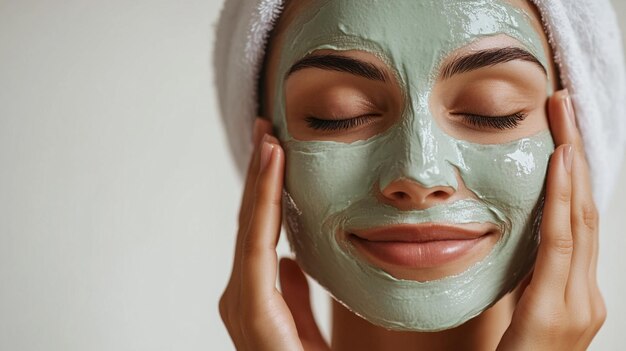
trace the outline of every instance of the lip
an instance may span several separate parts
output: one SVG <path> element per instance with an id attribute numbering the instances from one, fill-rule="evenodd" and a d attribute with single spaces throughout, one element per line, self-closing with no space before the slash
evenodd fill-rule
<path id="1" fill-rule="evenodd" d="M 492 224 L 475 224 L 458 226 L 430 223 L 416 225 L 408 224 L 382 227 L 361 231 L 352 231 L 347 233 L 347 237 L 356 249 L 370 262 L 381 267 L 395 267 L 419 269 L 439 267 L 458 260 L 480 251 L 485 251 L 487 245 L 492 245 L 494 236 L 499 235 L 499 230 Z"/>

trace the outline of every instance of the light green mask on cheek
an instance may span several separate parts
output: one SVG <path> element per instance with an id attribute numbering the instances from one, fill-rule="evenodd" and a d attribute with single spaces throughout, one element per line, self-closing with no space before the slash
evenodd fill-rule
<path id="1" fill-rule="evenodd" d="M 518 40 L 547 67 L 546 53 L 526 14 L 500 0 L 407 0 L 387 1 L 365 0 L 315 1 L 301 12 L 287 30 L 280 61 L 274 98 L 276 109 L 273 121 L 286 153 L 286 171 L 284 201 L 286 228 L 291 245 L 302 268 L 352 311 L 373 323 L 390 329 L 432 331 L 455 327 L 484 311 L 517 285 L 533 266 L 538 242 L 538 230 L 547 164 L 554 147 L 549 130 L 505 144 L 482 145 L 456 139 L 444 133 L 437 125 L 428 107 L 428 102 L 441 61 L 453 51 L 485 36 L 506 34 Z M 406 96 L 401 120 L 386 131 L 369 139 L 348 143 L 325 141 L 299 141 L 290 136 L 286 126 L 284 91 L 284 79 L 290 67 L 298 60 L 317 49 L 364 50 L 383 58 L 396 73 Z M 425 282 L 398 279 L 358 258 L 352 246 L 340 233 L 350 229 L 379 227 L 394 224 L 425 222 L 454 223 L 491 222 L 499 225 L 504 234 L 487 257 L 460 274 Z M 381 203 L 372 195 L 375 185 L 382 189 L 397 178 L 409 178 L 427 187 L 448 186 L 458 190 L 455 170 L 478 199 L 467 199 L 422 210 L 404 211 Z"/>

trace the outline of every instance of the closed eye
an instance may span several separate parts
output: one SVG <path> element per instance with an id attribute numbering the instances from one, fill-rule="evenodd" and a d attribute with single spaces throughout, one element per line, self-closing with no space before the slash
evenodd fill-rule
<path id="1" fill-rule="evenodd" d="M 351 118 L 337 119 L 323 119 L 313 116 L 309 116 L 305 118 L 305 122 L 306 121 L 309 128 L 324 131 L 328 131 L 345 130 L 352 129 L 365 124 L 372 122 L 376 117 L 381 117 L 377 114 L 370 114 L 368 115 L 364 115 Z"/>
<path id="2" fill-rule="evenodd" d="M 483 128 L 499 129 L 500 130 L 514 129 L 527 117 L 526 113 L 519 112 L 511 115 L 501 116 L 487 116 L 471 114 L 455 113 L 451 115 L 458 116 L 463 119 L 464 123 L 468 124 L 474 127 Z"/>

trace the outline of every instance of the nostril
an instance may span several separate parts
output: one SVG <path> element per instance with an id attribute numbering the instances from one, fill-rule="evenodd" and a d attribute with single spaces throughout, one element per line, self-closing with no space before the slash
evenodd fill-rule
<path id="1" fill-rule="evenodd" d="M 415 200 L 419 197 L 415 195 L 415 199 L 410 195 L 406 192 L 401 191 L 397 191 L 390 194 L 391 198 L 397 200 Z M 427 195 L 428 198 L 439 200 L 444 200 L 446 199 L 451 195 L 445 191 L 439 190 L 438 191 L 431 192 L 433 193 Z"/>
<path id="2" fill-rule="evenodd" d="M 430 194 L 433 198 L 440 199 L 444 199 L 448 197 L 449 197 L 450 194 L 444 191 L 440 190 L 439 190 Z"/>
<path id="3" fill-rule="evenodd" d="M 392 198 L 399 200 L 404 200 L 408 198 L 409 198 L 408 194 L 404 193 L 406 192 L 396 191 L 398 192 L 394 192 L 391 194 Z"/>
<path id="4" fill-rule="evenodd" d="M 448 201 L 454 193 L 454 189 L 450 187 L 442 186 L 426 187 L 414 181 L 406 179 L 400 179 L 391 183 L 384 188 L 379 190 L 376 194 L 377 198 L 383 203 L 403 209 L 423 209 L 441 203 Z"/>

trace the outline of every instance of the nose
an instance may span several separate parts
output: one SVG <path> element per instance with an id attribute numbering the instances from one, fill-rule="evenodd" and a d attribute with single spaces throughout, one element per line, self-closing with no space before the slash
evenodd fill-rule
<path id="1" fill-rule="evenodd" d="M 401 178 L 393 181 L 379 192 L 379 200 L 383 203 L 393 206 L 401 210 L 421 210 L 441 204 L 449 201 L 451 197 L 455 194 L 455 189 L 449 186 L 442 186 L 426 187 L 413 180 L 405 178 Z"/>

